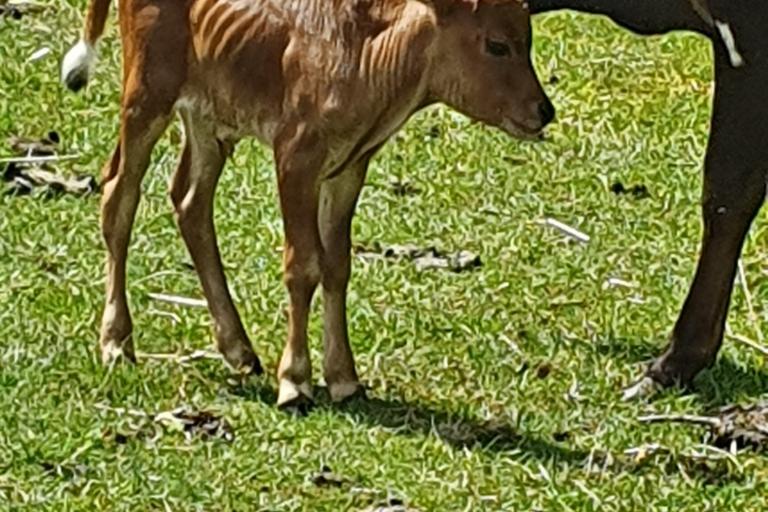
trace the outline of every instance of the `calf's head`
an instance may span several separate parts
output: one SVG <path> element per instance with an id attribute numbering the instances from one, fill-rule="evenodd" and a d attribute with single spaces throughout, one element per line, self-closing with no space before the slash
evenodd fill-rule
<path id="1" fill-rule="evenodd" d="M 443 102 L 474 119 L 500 128 L 517 138 L 535 138 L 554 117 L 556 111 L 544 92 L 536 75 L 530 58 L 531 40 L 530 15 L 526 4 L 519 0 L 442 0 L 437 4 L 438 28 L 430 85 L 430 93 L 434 100 Z"/>

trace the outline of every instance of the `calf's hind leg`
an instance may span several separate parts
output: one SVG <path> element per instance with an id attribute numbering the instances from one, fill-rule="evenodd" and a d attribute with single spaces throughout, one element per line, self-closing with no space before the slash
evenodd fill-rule
<path id="1" fill-rule="evenodd" d="M 123 89 L 121 105 L 120 143 L 104 175 L 101 211 L 101 225 L 107 249 L 106 303 L 102 320 L 100 341 L 102 358 L 105 362 L 120 354 L 135 360 L 131 338 L 132 325 L 126 298 L 126 260 L 131 231 L 140 194 L 140 184 L 150 162 L 152 149 L 170 121 L 173 107 L 185 77 L 186 59 L 170 57 L 186 55 L 188 32 L 183 9 L 160 8 L 161 2 L 138 2 L 129 1 L 121 3 L 120 21 L 123 53 Z"/>
<path id="2" fill-rule="evenodd" d="M 248 373 L 261 373 L 262 369 L 258 358 L 253 350 L 228 289 L 216 238 L 213 215 L 213 204 L 216 186 L 232 145 L 218 140 L 203 124 L 195 122 L 189 114 L 182 113 L 186 135 L 185 148 L 171 184 L 171 198 L 175 209 L 177 222 L 200 279 L 214 324 L 214 334 L 218 349 L 233 369 Z"/>
<path id="3" fill-rule="evenodd" d="M 103 173 L 101 209 L 101 227 L 107 250 L 106 276 L 106 301 L 101 324 L 100 343 L 102 361 L 106 364 L 120 355 L 135 362 L 133 343 L 131 339 L 132 323 L 126 297 L 126 264 L 128 247 L 135 215 L 140 195 L 140 185 L 150 161 L 151 151 L 169 122 L 170 108 L 165 110 L 144 104 L 141 100 L 147 96 L 128 88 L 124 94 L 122 122 L 120 132 L 120 141 L 109 164 L 105 168 Z"/>

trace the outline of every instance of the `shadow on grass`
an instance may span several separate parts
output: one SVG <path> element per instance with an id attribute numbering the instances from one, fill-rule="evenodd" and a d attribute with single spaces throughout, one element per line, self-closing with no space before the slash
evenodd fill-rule
<path id="1" fill-rule="evenodd" d="M 679 475 L 683 466 L 688 478 L 694 478 L 704 485 L 719 485 L 743 482 L 745 475 L 729 466 L 726 461 L 709 462 L 670 455 L 659 459 L 652 457 L 639 461 L 620 452 L 612 454 L 600 450 L 590 451 L 568 447 L 567 435 L 563 440 L 554 439 L 560 435 L 555 433 L 550 439 L 541 435 L 517 431 L 511 423 L 500 419 L 484 421 L 458 413 L 441 410 L 431 405 L 420 403 L 410 403 L 397 399 L 367 398 L 356 398 L 342 404 L 331 404 L 325 388 L 315 388 L 318 404 L 312 411 L 328 412 L 349 418 L 356 423 L 391 429 L 397 434 L 407 436 L 435 436 L 454 448 L 486 451 L 496 453 L 508 453 L 513 457 L 557 464 L 564 464 L 590 472 L 597 470 L 601 473 L 617 474 L 622 473 L 642 474 L 658 472 L 667 475 Z M 236 394 L 248 400 L 255 400 L 274 406 L 276 399 L 276 391 L 262 381 L 255 385 L 251 384 L 231 390 Z"/>
<path id="2" fill-rule="evenodd" d="M 549 460 L 568 463 L 581 463 L 589 456 L 588 452 L 567 447 L 565 441 L 561 442 L 528 433 L 520 433 L 508 422 L 501 419 L 485 421 L 450 412 L 440 410 L 424 404 L 407 403 L 399 400 L 373 398 L 353 400 L 334 409 L 359 423 L 386 427 L 407 435 L 435 435 L 444 442 L 456 448 L 480 449 L 497 452 L 504 451 L 519 451 L 523 454 L 539 460 Z"/>
<path id="3" fill-rule="evenodd" d="M 517 432 L 510 423 L 502 420 L 483 421 L 460 414 L 441 410 L 423 403 L 409 403 L 398 399 L 366 398 L 354 398 L 342 404 L 332 404 L 324 387 L 316 387 L 315 394 L 318 403 L 311 411 L 319 410 L 346 416 L 359 424 L 384 427 L 403 435 L 434 435 L 453 447 L 460 448 L 480 449 L 498 452 L 503 451 L 518 451 L 539 460 L 552 460 L 556 462 L 581 463 L 587 459 L 589 452 L 569 448 L 562 442 L 547 439 L 541 436 Z M 232 392 L 246 399 L 259 401 L 272 405 L 276 402 L 275 390 L 261 382 L 240 387 Z"/>
<path id="4" fill-rule="evenodd" d="M 703 371 L 694 381 L 692 391 L 713 406 L 718 406 L 730 404 L 736 401 L 743 401 L 760 396 L 768 392 L 768 371 L 761 367 L 740 365 L 729 357 L 721 355 L 712 367 Z"/>

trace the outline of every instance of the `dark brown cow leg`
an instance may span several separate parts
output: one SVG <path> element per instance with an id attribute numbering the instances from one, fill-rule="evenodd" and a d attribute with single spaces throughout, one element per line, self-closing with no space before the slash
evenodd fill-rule
<path id="1" fill-rule="evenodd" d="M 726 50 L 716 43 L 716 90 L 710 138 L 705 165 L 703 201 L 704 234 L 701 254 L 693 283 L 671 337 L 669 349 L 650 367 L 649 376 L 662 385 L 677 383 L 687 384 L 703 369 L 714 362 L 722 341 L 725 322 L 738 261 L 745 236 L 765 197 L 768 162 L 768 133 L 765 127 L 768 119 L 768 59 L 758 59 L 759 53 L 751 53 L 745 67 L 732 68 Z"/>

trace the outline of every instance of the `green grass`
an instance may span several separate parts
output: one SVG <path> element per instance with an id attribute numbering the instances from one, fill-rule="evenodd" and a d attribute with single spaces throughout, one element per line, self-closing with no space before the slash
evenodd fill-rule
<path id="1" fill-rule="evenodd" d="M 359 510 L 395 496 L 420 510 L 760 510 L 768 506 L 768 463 L 760 454 L 741 452 L 731 461 L 696 463 L 687 455 L 700 450 L 701 430 L 683 425 L 641 425 L 635 418 L 650 411 L 701 412 L 733 401 L 755 401 L 768 387 L 765 362 L 749 348 L 728 342 L 716 366 L 699 377 L 694 392 L 665 391 L 651 403 L 620 403 L 618 391 L 641 373 L 646 361 L 660 352 L 686 292 L 698 251 L 700 175 L 710 109 L 711 59 L 708 43 L 693 35 L 637 38 L 598 18 L 559 14 L 537 19 L 536 63 L 549 91 L 560 112 L 546 144 L 519 143 L 441 107 L 421 113 L 375 158 L 353 230 L 356 243 L 411 243 L 480 253 L 484 267 L 469 273 L 417 272 L 410 263 L 354 261 L 349 303 L 351 335 L 361 377 L 370 385 L 370 401 L 337 408 L 324 401 L 305 419 L 290 418 L 274 409 L 275 369 L 284 339 L 286 298 L 280 275 L 281 226 L 270 153 L 252 142 L 241 143 L 219 187 L 216 220 L 231 289 L 268 375 L 239 384 L 214 360 L 183 366 L 158 360 L 104 370 L 95 352 L 103 289 L 103 259 L 96 198 L 0 197 L 0 509 L 57 510 Z M 96 173 L 114 147 L 117 125 L 119 48 L 111 22 L 97 75 L 85 95 L 69 95 L 59 86 L 57 57 L 24 63 L 33 50 L 48 45 L 58 57 L 77 36 L 84 2 L 71 0 L 45 15 L 0 22 L 0 138 L 60 130 L 66 151 L 83 154 L 66 171 Z M 191 351 L 212 345 L 207 312 L 152 302 L 147 293 L 164 292 L 200 297 L 200 288 L 172 218 L 166 187 L 178 151 L 176 129 L 158 145 L 135 227 L 129 270 L 137 349 L 147 352 Z M 156 413 L 182 405 L 219 411 L 235 428 L 233 443 L 185 437 L 166 428 L 151 432 L 146 422 L 96 408 L 99 403 Z M 743 257 L 757 316 L 751 318 L 741 290 L 736 291 L 730 317 L 732 331 L 752 337 L 766 324 L 766 220 L 759 218 Z M 549 215 L 591 234 L 590 244 L 566 243 L 559 233 L 536 223 Z M 642 200 L 614 196 L 609 189 L 613 181 L 647 185 L 652 197 Z M 622 456 L 624 450 L 657 441 L 671 452 L 638 460 Z M 311 477 L 325 465 L 348 481 L 340 487 L 315 485 Z M 317 313 L 311 325 L 312 355 L 319 370 L 321 325 Z M 401 198 L 391 192 L 392 179 L 409 181 L 420 192 Z M 604 286 L 611 276 L 637 283 L 633 291 Z"/>

